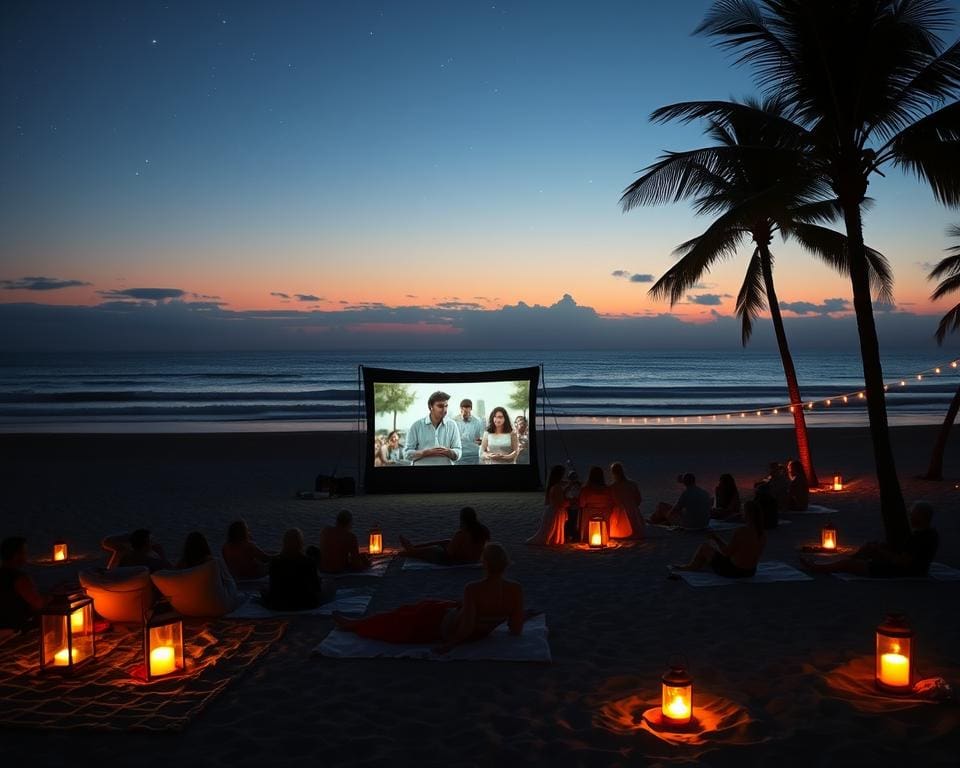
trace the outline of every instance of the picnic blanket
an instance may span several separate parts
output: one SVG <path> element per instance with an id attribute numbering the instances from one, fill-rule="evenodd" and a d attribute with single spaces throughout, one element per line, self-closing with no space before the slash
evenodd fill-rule
<path id="1" fill-rule="evenodd" d="M 353 633 L 335 629 L 313 650 L 315 654 L 336 658 L 407 658 L 431 661 L 492 661 L 547 662 L 552 661 L 548 640 L 548 631 L 545 614 L 539 614 L 526 621 L 521 636 L 511 636 L 505 624 L 500 625 L 486 638 L 454 647 L 449 653 L 441 654 L 433 652 L 433 646 L 426 644 L 396 644 L 361 637 Z"/>
<path id="2" fill-rule="evenodd" d="M 805 515 L 803 514 L 815 515 L 836 514 L 840 511 L 838 509 L 817 505 L 809 504 L 806 510 L 799 511 L 795 510 L 788 510 L 783 514 L 796 515 Z"/>
<path id="3" fill-rule="evenodd" d="M 236 609 L 223 618 L 230 619 L 262 619 L 286 616 L 330 616 L 334 611 L 346 614 L 362 615 L 366 610 L 373 595 L 358 589 L 343 589 L 337 591 L 335 600 L 321 605 L 315 608 L 295 611 L 280 611 L 271 609 L 265 606 L 259 593 L 244 593 L 245 599 Z"/>
<path id="4" fill-rule="evenodd" d="M 795 581 L 813 581 L 812 577 L 780 561 L 760 562 L 754 576 L 745 578 L 729 578 L 720 576 L 711 571 L 672 571 L 672 573 L 685 581 L 692 587 L 710 587 L 734 584 L 750 584 Z"/>
<path id="5" fill-rule="evenodd" d="M 53 673 L 41 674 L 39 670 L 37 631 L 27 633 L 5 643 L 0 652 L 0 725 L 21 728 L 175 731 L 181 730 L 237 677 L 246 670 L 283 635 L 287 623 L 282 621 L 251 623 L 189 620 L 184 623 L 186 674 L 146 683 L 143 678 L 142 630 L 111 631 L 97 637 L 97 658 L 68 676 Z"/>
<path id="6" fill-rule="evenodd" d="M 478 562 L 450 564 L 439 564 L 413 558 L 405 558 L 402 566 L 402 570 L 409 571 L 451 570 L 454 569 L 480 569 L 482 565 Z"/>
<path id="7" fill-rule="evenodd" d="M 832 573 L 835 577 L 845 581 L 864 581 L 881 582 L 904 581 L 915 581 L 926 582 L 931 580 L 944 581 L 960 581 L 960 570 L 954 568 L 941 563 L 935 562 L 930 565 L 927 576 L 909 576 L 886 578 L 872 577 L 849 573 Z M 818 557 L 818 562 L 829 562 L 830 556 Z"/>
<path id="8" fill-rule="evenodd" d="M 372 563 L 370 568 L 362 571 L 349 571 L 334 573 L 320 571 L 320 577 L 325 578 L 373 577 L 379 578 L 384 576 L 393 557 L 393 553 L 388 555 L 372 556 Z"/>

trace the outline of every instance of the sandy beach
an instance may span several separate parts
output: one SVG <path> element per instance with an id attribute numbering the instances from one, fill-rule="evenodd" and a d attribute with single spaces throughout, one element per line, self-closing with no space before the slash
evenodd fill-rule
<path id="1" fill-rule="evenodd" d="M 916 663 L 921 676 L 960 682 L 960 582 L 844 582 L 825 574 L 809 582 L 695 588 L 666 578 L 665 565 L 688 557 L 704 536 L 674 533 L 604 553 L 530 548 L 522 543 L 539 525 L 543 494 L 421 494 L 304 501 L 294 497 L 322 471 L 356 476 L 357 434 L 321 432 L 209 435 L 1 435 L 3 535 L 25 534 L 33 555 L 45 554 L 54 539 L 65 537 L 74 551 L 100 557 L 97 544 L 104 534 L 144 526 L 175 556 L 188 530 L 200 529 L 218 549 L 230 521 L 243 517 L 260 545 L 273 550 L 285 528 L 296 525 L 313 541 L 341 507 L 353 510 L 359 532 L 379 522 L 388 547 L 402 534 L 416 540 L 452 534 L 460 506 L 471 504 L 512 557 L 511 576 L 523 584 L 528 605 L 547 612 L 553 664 L 439 663 L 405 660 L 334 660 L 310 655 L 333 625 L 327 617 L 296 617 L 282 638 L 177 735 L 3 729 L 7 752 L 40 765 L 60 763 L 67 752 L 99 764 L 240 766 L 270 764 L 359 765 L 621 765 L 636 764 L 769 765 L 902 765 L 955 765 L 960 749 L 960 708 L 955 704 L 928 704 L 870 712 L 829 685 L 832 674 L 873 657 L 874 629 L 889 608 L 905 610 L 917 634 Z M 691 470 L 711 493 L 720 472 L 732 472 L 744 495 L 772 460 L 785 460 L 795 452 L 791 430 L 626 430 L 608 429 L 546 434 L 547 464 L 570 458 L 583 476 L 590 465 L 620 460 L 643 490 L 645 515 L 658 500 L 676 500 L 676 473 Z M 822 477 L 841 471 L 848 485 L 842 493 L 818 493 L 811 501 L 840 510 L 833 518 L 844 544 L 882 538 L 868 429 L 813 429 L 813 459 Z M 724 700 L 738 724 L 700 745 L 671 745 L 631 723 L 631 713 L 659 695 L 659 680 L 669 656 L 687 656 L 701 701 Z M 936 561 L 960 568 L 960 457 L 955 440 L 947 455 L 943 483 L 915 479 L 926 467 L 936 427 L 898 427 L 892 431 L 905 498 L 930 500 L 942 541 Z M 430 596 L 457 598 L 473 572 L 409 573 L 395 560 L 375 585 L 372 612 Z M 816 540 L 823 518 L 797 515 L 770 535 L 764 558 L 800 566 L 796 547 Z M 40 585 L 48 586 L 99 560 L 91 559 L 59 568 L 30 568 Z"/>

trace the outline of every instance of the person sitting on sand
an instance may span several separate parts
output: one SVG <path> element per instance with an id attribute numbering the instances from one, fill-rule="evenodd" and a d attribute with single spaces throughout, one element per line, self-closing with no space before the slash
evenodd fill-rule
<path id="1" fill-rule="evenodd" d="M 588 542 L 589 530 L 589 522 L 591 518 L 600 517 L 607 523 L 609 536 L 610 526 L 610 520 L 613 509 L 613 500 L 610 489 L 606 486 L 603 470 L 600 466 L 592 466 L 588 473 L 587 481 L 580 493 L 578 501 L 579 515 L 579 542 Z"/>
<path id="2" fill-rule="evenodd" d="M 775 501 L 778 514 L 786 512 L 789 508 L 789 481 L 784 465 L 779 462 L 771 462 L 769 466 L 769 474 L 764 478 L 755 484 L 755 488 L 759 488 L 764 485 Z"/>
<path id="3" fill-rule="evenodd" d="M 460 527 L 451 539 L 415 545 L 401 535 L 400 540 L 402 548 L 400 555 L 443 565 L 474 563 L 478 562 L 485 546 L 490 539 L 490 530 L 479 521 L 475 509 L 471 507 L 463 507 L 460 513 Z"/>
<path id="4" fill-rule="evenodd" d="M 144 529 L 138 529 L 129 534 L 122 534 L 107 536 L 101 543 L 101 547 L 111 554 L 106 568 L 140 566 L 147 567 L 151 573 L 163 569 L 167 569 L 171 567 L 160 544 L 152 539 L 150 530 Z"/>
<path id="5" fill-rule="evenodd" d="M 798 460 L 792 459 L 787 462 L 788 491 L 787 509 L 791 511 L 806 511 L 809 503 L 809 487 L 807 478 L 802 465 Z"/>
<path id="6" fill-rule="evenodd" d="M 262 593 L 264 605 L 273 610 L 290 611 L 312 609 L 335 598 L 336 587 L 332 579 L 321 581 L 317 569 L 318 561 L 304 553 L 304 539 L 301 529 L 293 528 L 285 531 L 281 552 L 271 559 L 269 569 L 269 587 Z"/>
<path id="7" fill-rule="evenodd" d="M 31 577 L 23 571 L 27 561 L 26 539 L 22 537 L 9 537 L 0 542 L 0 629 L 9 629 L 20 631 L 27 629 L 34 620 L 37 613 L 45 607 L 50 600 L 49 596 L 42 595 Z"/>
<path id="8" fill-rule="evenodd" d="M 720 519 L 726 519 L 739 516 L 741 512 L 741 498 L 735 480 L 731 474 L 726 473 L 720 475 L 718 483 L 715 489 L 715 496 L 714 505 L 710 512 L 711 518 Z"/>
<path id="9" fill-rule="evenodd" d="M 707 534 L 709 541 L 700 545 L 689 563 L 670 566 L 673 571 L 701 571 L 710 569 L 720 576 L 730 578 L 746 578 L 754 575 L 766 541 L 766 537 L 760 506 L 754 501 L 748 501 L 743 506 L 745 524 L 734 530 L 729 543 L 716 533 L 712 531 Z"/>
<path id="10" fill-rule="evenodd" d="M 336 612 L 333 616 L 336 626 L 341 630 L 355 633 L 363 637 L 394 643 L 440 643 L 435 650 L 444 654 L 455 646 L 484 638 L 506 620 L 511 635 L 521 635 L 525 617 L 521 584 L 503 578 L 509 562 L 505 549 L 499 543 L 487 543 L 483 549 L 481 559 L 485 573 L 484 578 L 467 584 L 460 602 L 438 599 L 426 599 L 412 605 L 405 605 L 395 610 L 358 619 L 348 618 Z"/>
<path id="11" fill-rule="evenodd" d="M 332 573 L 340 573 L 350 571 L 361 571 L 369 568 L 371 564 L 369 556 L 360 553 L 357 537 L 352 531 L 353 515 L 349 510 L 342 510 L 337 514 L 335 526 L 325 526 L 320 533 L 319 543 L 320 568 L 323 572 Z"/>
<path id="12" fill-rule="evenodd" d="M 697 486 L 695 476 L 688 472 L 677 477 L 677 481 L 686 487 L 674 505 L 664 502 L 660 502 L 650 519 L 650 523 L 659 524 L 674 525 L 691 530 L 701 530 L 708 527 L 710 515 L 711 499 L 707 491 Z"/>
<path id="13" fill-rule="evenodd" d="M 909 515 L 911 534 L 903 550 L 896 550 L 883 542 L 870 542 L 861 547 L 850 557 L 819 563 L 807 558 L 801 558 L 810 570 L 823 573 L 843 572 L 876 578 L 921 577 L 926 575 L 939 547 L 939 533 L 931 525 L 934 512 L 932 505 L 925 501 L 917 501 L 911 507 Z"/>
<path id="14" fill-rule="evenodd" d="M 564 469 L 563 465 L 554 465 L 550 471 L 545 496 L 545 504 L 540 527 L 532 537 L 526 540 L 526 544 L 542 546 L 562 546 L 565 541 L 565 528 L 569 503 L 565 495 Z"/>
<path id="15" fill-rule="evenodd" d="M 261 550 L 251 539 L 247 524 L 242 520 L 238 520 L 231 523 L 228 528 L 227 539 L 222 548 L 221 553 L 224 562 L 234 578 L 238 580 L 256 579 L 261 578 L 267 574 L 271 557 Z"/>
<path id="16" fill-rule="evenodd" d="M 613 504 L 609 525 L 609 536 L 612 538 L 640 540 L 644 538 L 644 521 L 640 511 L 640 505 L 642 501 L 641 493 L 637 483 L 628 478 L 621 462 L 613 462 L 610 466 L 610 473 L 613 479 L 612 483 L 608 487 Z"/>
<path id="17" fill-rule="evenodd" d="M 229 570 L 222 561 L 214 557 L 208 542 L 204 535 L 198 531 L 192 531 L 187 535 L 181 556 L 175 567 L 179 571 L 198 567 L 208 562 L 212 561 L 216 568 L 219 586 L 227 603 L 236 604 L 239 600 L 237 585 Z"/>

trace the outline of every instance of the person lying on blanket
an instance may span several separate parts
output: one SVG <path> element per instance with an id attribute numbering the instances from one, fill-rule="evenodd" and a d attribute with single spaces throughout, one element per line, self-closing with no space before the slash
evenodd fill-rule
<path id="1" fill-rule="evenodd" d="M 842 572 L 877 578 L 913 577 L 926 575 L 938 549 L 939 535 L 936 529 L 931 527 L 934 511 L 932 505 L 924 501 L 916 501 L 908 512 L 912 532 L 903 550 L 894 549 L 884 542 L 870 542 L 862 546 L 852 556 L 831 562 L 817 563 L 810 559 L 801 558 L 809 570 L 825 573 Z"/>
<path id="2" fill-rule="evenodd" d="M 490 531 L 486 526 L 479 522 L 474 507 L 463 507 L 460 513 L 460 528 L 450 540 L 438 541 L 415 545 L 403 536 L 399 538 L 402 548 L 400 555 L 442 565 L 453 565 L 479 562 L 486 543 L 490 540 Z"/>
<path id="3" fill-rule="evenodd" d="M 766 537 L 761 507 L 756 501 L 751 500 L 742 505 L 745 524 L 734 530 L 729 543 L 712 530 L 707 535 L 709 541 L 700 545 L 689 563 L 672 566 L 673 570 L 690 571 L 712 570 L 720 576 L 730 578 L 746 578 L 754 575 L 766 541 Z"/>
<path id="4" fill-rule="evenodd" d="M 466 584 L 461 601 L 425 599 L 415 604 L 402 606 L 394 610 L 358 619 L 350 618 L 335 612 L 333 618 L 338 628 L 367 638 L 394 643 L 426 644 L 439 643 L 435 650 L 441 653 L 448 652 L 457 645 L 478 640 L 490 634 L 498 626 L 506 620 L 511 635 L 521 635 L 525 617 L 521 584 L 504 579 L 504 573 L 509 562 L 506 550 L 499 543 L 487 543 L 483 550 L 481 560 L 485 573 L 484 579 Z"/>
<path id="5" fill-rule="evenodd" d="M 335 525 L 323 528 L 319 537 L 320 570 L 329 573 L 339 573 L 366 570 L 371 566 L 371 561 L 368 555 L 360 553 L 357 537 L 352 531 L 353 516 L 349 510 L 341 510 L 337 516 Z"/>

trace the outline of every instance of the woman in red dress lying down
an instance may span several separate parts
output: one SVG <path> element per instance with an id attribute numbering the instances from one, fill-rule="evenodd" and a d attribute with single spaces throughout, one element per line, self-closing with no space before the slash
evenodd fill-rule
<path id="1" fill-rule="evenodd" d="M 509 562 L 505 549 L 498 543 L 488 543 L 483 550 L 481 561 L 485 571 L 484 579 L 466 584 L 461 602 L 438 599 L 425 599 L 415 604 L 402 606 L 394 610 L 358 619 L 349 618 L 334 612 L 334 621 L 339 629 L 356 633 L 363 637 L 395 643 L 439 643 L 438 652 L 447 652 L 456 645 L 481 639 L 491 633 L 497 626 L 506 621 L 511 634 L 520 635 L 525 618 L 522 590 L 520 584 L 504 579 L 503 575 Z"/>

